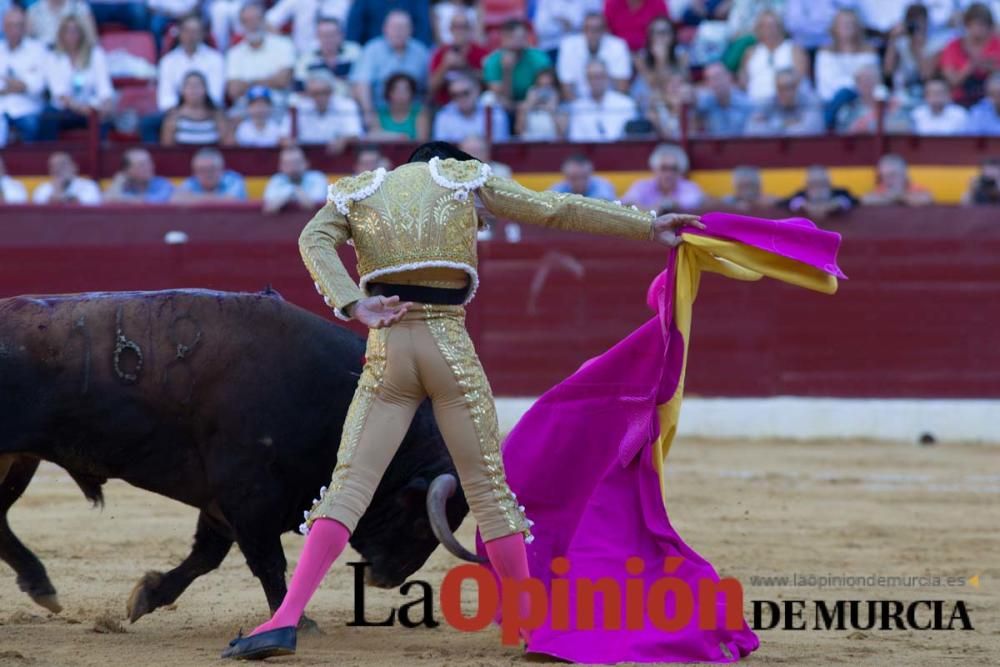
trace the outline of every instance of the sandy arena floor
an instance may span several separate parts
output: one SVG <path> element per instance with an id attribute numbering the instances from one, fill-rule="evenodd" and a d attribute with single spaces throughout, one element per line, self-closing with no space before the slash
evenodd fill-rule
<path id="1" fill-rule="evenodd" d="M 974 631 L 760 630 L 762 647 L 747 660 L 750 665 L 1000 665 L 1000 448 L 982 445 L 857 443 L 745 443 L 685 440 L 675 443 L 671 454 L 672 520 L 685 540 L 725 574 L 743 581 L 748 608 L 753 599 L 899 599 L 964 599 L 975 627 Z M 235 548 L 219 570 L 195 582 L 173 609 L 162 610 L 116 632 L 95 632 L 95 625 L 115 628 L 124 617 L 125 601 L 136 580 L 148 569 L 168 570 L 186 555 L 195 524 L 194 510 L 114 481 L 106 487 L 107 508 L 92 511 L 70 479 L 58 469 L 45 467 L 10 516 L 15 531 L 45 562 L 65 610 L 54 617 L 17 590 L 11 570 L 0 565 L 0 666 L 220 665 L 217 655 L 240 626 L 251 628 L 267 613 L 263 593 Z M 514 649 L 501 646 L 496 628 L 470 635 L 443 625 L 434 629 L 345 627 L 352 614 L 351 572 L 341 558 L 309 610 L 326 634 L 300 636 L 298 655 L 271 661 L 285 665 L 406 666 L 456 665 L 481 666 L 532 664 Z M 830 588 L 752 585 L 749 577 L 792 575 L 927 575 L 980 577 L 978 586 L 967 584 L 957 588 Z M 404 601 L 397 591 L 369 590 L 367 606 L 373 619 Z M 436 585 L 455 560 L 440 548 L 417 576 Z M 284 544 L 292 562 L 298 555 L 301 539 L 289 533 Z M 471 546 L 473 530 L 469 519 L 459 535 Z"/>

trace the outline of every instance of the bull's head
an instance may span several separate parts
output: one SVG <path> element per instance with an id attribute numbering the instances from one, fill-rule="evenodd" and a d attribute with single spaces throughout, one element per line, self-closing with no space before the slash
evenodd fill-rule
<path id="1" fill-rule="evenodd" d="M 480 558 L 463 547 L 453 535 L 468 511 L 468 506 L 453 473 L 444 473 L 431 478 L 415 477 L 397 494 L 395 511 L 367 512 L 351 540 L 351 544 L 371 565 L 366 574 L 367 583 L 374 586 L 388 588 L 399 586 L 424 564 L 439 544 L 461 559 L 481 563 Z"/>

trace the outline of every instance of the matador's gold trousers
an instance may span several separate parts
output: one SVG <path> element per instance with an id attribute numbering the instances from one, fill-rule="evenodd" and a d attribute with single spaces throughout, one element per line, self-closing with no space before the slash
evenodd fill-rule
<path id="1" fill-rule="evenodd" d="M 307 515 L 306 529 L 320 516 L 340 520 L 352 533 L 407 431 L 417 408 L 426 396 L 431 399 L 436 421 L 455 465 L 472 514 L 485 541 L 518 532 L 531 536 L 527 519 L 507 484 L 500 454 L 498 424 L 491 389 L 465 327 L 464 306 L 417 304 L 398 322 L 386 328 L 369 330 L 365 365 L 346 418 L 337 461 L 328 490 Z"/>

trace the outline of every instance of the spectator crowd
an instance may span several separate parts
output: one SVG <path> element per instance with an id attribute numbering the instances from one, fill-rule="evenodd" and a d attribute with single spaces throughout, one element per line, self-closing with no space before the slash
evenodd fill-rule
<path id="1" fill-rule="evenodd" d="M 404 0 L 51 0 L 0 0 L 3 15 L 0 59 L 0 142 L 51 140 L 96 118 L 104 132 L 134 124 L 144 140 L 151 143 L 265 146 L 321 144 L 336 152 L 352 141 L 453 139 L 489 133 L 492 141 L 612 141 L 628 136 L 676 138 L 682 130 L 713 136 L 871 133 L 882 117 L 885 131 L 924 134 L 1000 134 L 1000 39 L 995 26 L 1000 0 L 529 0 L 520 16 L 496 15 L 491 2 Z M 126 89 L 144 74 L 128 53 L 102 49 L 106 37 L 123 30 L 148 36 L 155 62 L 155 108 L 136 121 Z"/>
<path id="2" fill-rule="evenodd" d="M 0 0 L 0 144 L 52 140 L 96 122 L 102 134 L 131 132 L 149 144 L 198 146 L 189 178 L 177 187 L 156 174 L 148 151 L 132 147 L 103 199 L 161 201 L 247 198 L 242 178 L 226 168 L 219 146 L 282 147 L 279 171 L 267 188 L 268 209 L 320 200 L 318 180 L 298 146 L 322 146 L 335 155 L 351 144 L 438 139 L 468 143 L 483 153 L 491 142 L 530 141 L 609 142 L 628 137 L 674 140 L 681 136 L 777 136 L 886 131 L 930 135 L 1000 135 L 1000 41 L 995 24 L 1000 0 L 527 0 L 518 16 L 494 14 L 491 1 L 449 0 Z M 696 185 L 685 178 L 687 158 L 680 149 L 665 143 L 650 156 L 651 178 L 633 184 L 622 200 L 641 206 L 695 208 L 704 201 Z M 51 180 L 33 194 L 34 199 L 93 203 L 102 197 L 95 184 L 79 177 L 70 155 L 55 152 L 49 164 Z M 142 63 L 119 51 L 105 51 L 106 37 L 123 32 L 145 36 L 153 45 L 151 108 L 139 113 L 128 92 L 143 75 Z M 786 203 L 805 210 L 852 205 L 857 200 L 830 187 L 828 177 L 810 168 L 803 191 Z M 592 176 L 592 166 L 577 155 L 566 163 L 564 188 L 607 194 L 609 187 Z M 900 171 L 898 162 L 879 166 L 881 191 L 868 199 L 918 203 L 923 196 L 881 175 Z M 760 174 L 747 167 L 736 171 L 731 205 L 741 206 L 760 198 Z M 812 203 L 823 188 L 831 193 L 822 205 Z"/>

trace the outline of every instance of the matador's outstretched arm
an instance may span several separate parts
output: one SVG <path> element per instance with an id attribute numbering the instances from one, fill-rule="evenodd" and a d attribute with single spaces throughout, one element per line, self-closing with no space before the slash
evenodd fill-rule
<path id="1" fill-rule="evenodd" d="M 608 235 L 637 240 L 648 240 L 653 238 L 653 225 L 656 215 L 650 212 L 580 195 L 552 192 L 537 192 L 524 187 L 510 179 L 491 176 L 477 192 L 486 209 L 501 218 L 563 230 Z"/>

